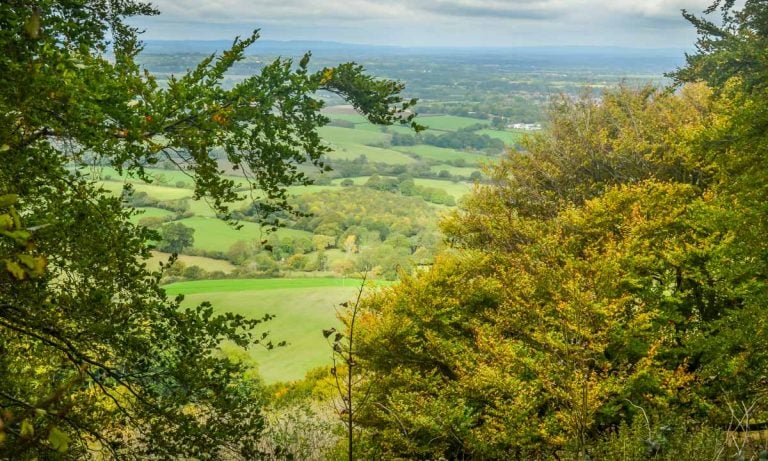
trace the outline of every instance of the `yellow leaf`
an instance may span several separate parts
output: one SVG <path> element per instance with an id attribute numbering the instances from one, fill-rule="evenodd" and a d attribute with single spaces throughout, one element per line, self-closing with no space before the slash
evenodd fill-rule
<path id="1" fill-rule="evenodd" d="M 26 277 L 26 273 L 22 267 L 17 263 L 13 261 L 6 260 L 6 267 L 9 272 L 18 280 L 22 280 Z"/>
<path id="2" fill-rule="evenodd" d="M 50 432 L 48 439 L 54 449 L 59 452 L 62 453 L 67 451 L 69 442 L 70 440 L 67 434 L 55 427 L 53 427 Z"/>
<path id="3" fill-rule="evenodd" d="M 332 68 L 328 68 L 323 71 L 323 75 L 321 80 L 321 84 L 325 84 L 329 83 L 332 79 L 334 75 L 334 69 Z"/>
<path id="4" fill-rule="evenodd" d="M 21 429 L 20 433 L 21 437 L 26 438 L 31 438 L 34 434 L 34 427 L 31 422 L 27 419 L 24 419 L 21 424 Z"/>
<path id="5" fill-rule="evenodd" d="M 41 23 L 41 19 L 39 11 L 35 11 L 27 20 L 24 25 L 25 32 L 29 38 L 35 40 L 40 37 Z"/>

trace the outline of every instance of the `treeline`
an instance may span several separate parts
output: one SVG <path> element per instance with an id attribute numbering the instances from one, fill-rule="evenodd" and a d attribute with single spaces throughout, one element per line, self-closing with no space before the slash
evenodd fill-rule
<path id="1" fill-rule="evenodd" d="M 468 127 L 452 132 L 447 132 L 436 134 L 430 132 L 414 135 L 397 133 L 393 133 L 391 141 L 391 146 L 411 146 L 419 144 L 423 144 L 432 145 L 438 147 L 465 150 L 469 149 L 473 150 L 484 151 L 490 154 L 498 154 L 504 152 L 506 147 L 503 141 L 485 134 L 480 135 L 474 132 L 478 127 Z"/>
<path id="2" fill-rule="evenodd" d="M 454 197 L 441 188 L 416 185 L 414 179 L 407 175 L 401 175 L 395 178 L 387 177 L 383 178 L 376 174 L 368 178 L 364 185 L 364 187 L 382 191 L 399 193 L 405 196 L 421 197 L 425 201 L 441 205 L 454 206 L 456 203 Z M 343 187 L 349 187 L 355 185 L 351 179 L 346 179 L 340 182 Z"/>
<path id="3" fill-rule="evenodd" d="M 482 175 L 479 171 L 474 174 L 464 175 L 453 173 L 447 170 L 434 171 L 432 167 L 437 163 L 423 160 L 407 164 L 392 164 L 369 161 L 365 155 L 361 155 L 351 160 L 335 159 L 329 162 L 333 167 L 333 171 L 311 175 L 316 185 L 328 185 L 335 179 L 377 175 L 393 177 L 409 177 L 419 179 L 442 179 L 454 181 L 472 181 L 481 179 Z M 439 165 L 449 165 L 459 167 L 471 167 L 477 165 L 462 158 L 440 163 Z"/>

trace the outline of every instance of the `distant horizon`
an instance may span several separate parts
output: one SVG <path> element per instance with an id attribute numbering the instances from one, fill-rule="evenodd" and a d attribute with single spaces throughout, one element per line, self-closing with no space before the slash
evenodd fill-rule
<path id="1" fill-rule="evenodd" d="M 447 50 L 520 50 L 529 49 L 533 50 L 550 49 L 554 50 L 561 49 L 608 50 L 671 51 L 680 52 L 693 51 L 695 46 L 686 47 L 682 46 L 641 46 L 619 45 L 585 45 L 573 44 L 551 45 L 469 45 L 465 46 L 455 45 L 417 45 L 379 44 L 371 43 L 313 39 L 268 39 L 261 36 L 253 46 L 257 46 L 259 43 L 280 44 L 309 44 L 332 45 L 342 47 L 387 48 L 406 50 L 442 49 Z M 213 44 L 231 45 L 235 37 L 231 38 L 197 39 L 186 38 L 174 39 L 141 39 L 145 43 L 190 43 Z"/>

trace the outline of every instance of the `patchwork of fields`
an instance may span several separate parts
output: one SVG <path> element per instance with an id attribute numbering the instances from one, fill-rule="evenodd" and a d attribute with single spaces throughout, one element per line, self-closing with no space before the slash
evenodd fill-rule
<path id="1" fill-rule="evenodd" d="M 313 186 L 288 188 L 288 194 L 311 208 L 316 217 L 294 222 L 271 233 L 255 222 L 240 220 L 240 230 L 218 219 L 208 203 L 193 200 L 192 179 L 183 172 L 169 169 L 147 169 L 153 181 L 150 185 L 138 179 L 122 177 L 110 167 L 91 171 L 104 188 L 119 195 L 126 183 L 131 183 L 135 196 L 141 196 L 133 222 L 156 227 L 162 234 L 165 224 L 174 223 L 192 230 L 193 243 L 179 255 L 178 262 L 170 280 L 186 280 L 165 286 L 169 295 L 185 294 L 184 306 L 210 301 L 218 312 L 231 312 L 250 317 L 260 317 L 267 313 L 277 316 L 263 326 L 274 342 L 287 341 L 288 345 L 271 351 L 258 347 L 247 351 L 267 383 L 301 379 L 309 369 L 330 364 L 330 349 L 321 334 L 322 329 L 337 325 L 336 307 L 356 294 L 360 281 L 354 277 L 363 261 L 393 260 L 388 263 L 399 270 L 414 251 L 422 258 L 434 250 L 433 246 L 413 248 L 419 245 L 435 245 L 439 237 L 430 237 L 441 210 L 451 208 L 442 202 L 426 203 L 436 190 L 458 201 L 473 189 L 470 177 L 477 178 L 482 164 L 494 162 L 497 158 L 484 152 L 439 147 L 425 144 L 391 145 L 393 135 L 411 133 L 406 127 L 377 127 L 355 114 L 331 112 L 328 117 L 349 125 L 324 127 L 320 132 L 333 149 L 328 160 L 338 172 L 362 164 L 361 174 L 332 177 Z M 451 116 L 426 116 L 420 122 L 430 127 L 430 132 L 446 133 L 470 127 L 511 145 L 519 140 L 520 133 L 492 130 L 490 126 L 476 127 L 482 120 Z M 424 210 L 432 217 L 384 218 L 381 213 L 395 211 L 406 213 L 418 202 L 428 205 Z M 280 278 L 189 280 L 190 277 L 247 277 L 255 270 L 267 275 L 271 270 Z M 145 262 L 149 268 L 156 269 L 169 258 L 170 253 L 157 251 Z M 245 198 L 231 206 L 232 210 L 245 213 L 252 200 Z M 241 176 L 229 176 L 243 192 L 248 190 L 248 185 Z M 394 197 L 405 194 L 403 174 L 413 183 L 407 197 Z M 369 190 L 381 181 L 389 181 L 388 189 Z M 393 202 L 387 205 L 378 203 L 386 196 L 392 196 Z M 340 204 L 347 196 L 352 203 Z"/>

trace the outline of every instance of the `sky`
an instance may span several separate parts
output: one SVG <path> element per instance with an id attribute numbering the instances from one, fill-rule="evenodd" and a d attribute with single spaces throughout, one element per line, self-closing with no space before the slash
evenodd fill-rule
<path id="1" fill-rule="evenodd" d="M 150 0 L 161 12 L 160 16 L 132 21 L 146 31 L 143 37 L 147 40 L 207 40 L 230 39 L 260 28 L 262 38 L 273 40 L 304 40 L 415 47 L 424 46 L 466 47 L 565 46 L 613 46 L 647 48 L 692 48 L 696 36 L 692 26 L 681 17 L 682 8 L 700 14 L 713 0 Z"/>

